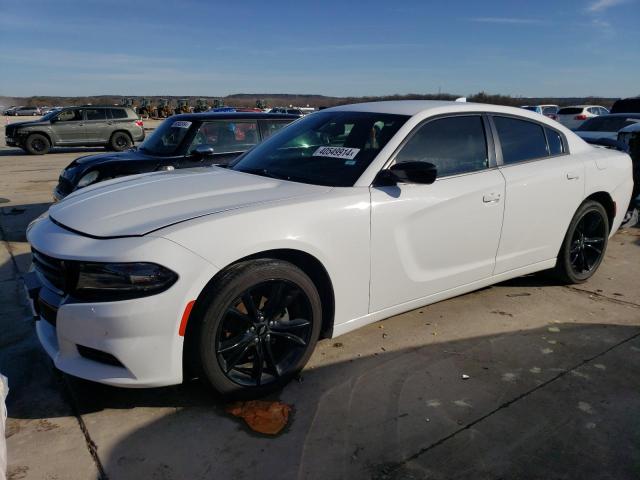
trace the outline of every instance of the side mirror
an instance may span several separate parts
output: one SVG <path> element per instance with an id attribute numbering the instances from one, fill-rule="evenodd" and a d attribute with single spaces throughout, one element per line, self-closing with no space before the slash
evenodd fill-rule
<path id="1" fill-rule="evenodd" d="M 376 177 L 374 184 L 381 186 L 390 186 L 398 183 L 431 184 L 437 179 L 437 167 L 431 163 L 418 161 L 397 163 L 393 165 L 388 169 L 380 171 Z"/>
<path id="2" fill-rule="evenodd" d="M 214 148 L 211 146 L 206 144 L 202 144 L 200 145 L 199 145 L 194 149 L 192 153 L 193 155 L 202 157 L 211 156 L 214 154 Z"/>

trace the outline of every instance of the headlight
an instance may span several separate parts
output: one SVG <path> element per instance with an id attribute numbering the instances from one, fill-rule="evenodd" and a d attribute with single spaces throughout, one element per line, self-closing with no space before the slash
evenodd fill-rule
<path id="1" fill-rule="evenodd" d="M 96 170 L 84 175 L 79 181 L 77 185 L 77 187 L 81 188 L 89 185 L 95 181 L 98 177 L 100 173 Z"/>
<path id="2" fill-rule="evenodd" d="M 73 296 L 79 299 L 103 301 L 120 300 L 147 296 L 159 293 L 166 290 L 176 282 L 178 275 L 169 269 L 153 263 L 77 263 L 77 281 Z"/>

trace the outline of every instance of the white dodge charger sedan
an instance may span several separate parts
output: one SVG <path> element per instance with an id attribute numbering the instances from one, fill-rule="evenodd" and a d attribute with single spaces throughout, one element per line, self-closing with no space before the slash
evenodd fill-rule
<path id="1" fill-rule="evenodd" d="M 619 227 L 633 187 L 630 157 L 617 151 L 593 148 L 563 126 L 536 113 L 509 107 L 453 102 L 397 101 L 342 106 L 314 113 L 294 123 L 246 153 L 229 166 L 159 172 L 105 182 L 70 195 L 29 226 L 27 235 L 32 248 L 34 269 L 25 281 L 40 321 L 35 322 L 39 339 L 60 370 L 82 378 L 117 386 L 142 387 L 178 384 L 187 365 L 223 394 L 260 395 L 283 385 L 305 366 L 319 338 L 336 336 L 387 317 L 535 271 L 554 269 L 561 280 L 570 284 L 587 280 L 601 264 L 609 236 Z"/>

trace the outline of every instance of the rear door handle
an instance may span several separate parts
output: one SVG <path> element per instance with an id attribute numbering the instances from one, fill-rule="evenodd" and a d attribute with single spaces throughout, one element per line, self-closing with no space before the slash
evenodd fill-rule
<path id="1" fill-rule="evenodd" d="M 484 194 L 483 198 L 483 202 L 486 203 L 496 203 L 500 201 L 501 195 L 500 193 L 494 193 L 496 192 L 492 193 Z"/>
<path id="2" fill-rule="evenodd" d="M 581 177 L 580 176 L 578 173 L 574 172 L 568 172 L 566 175 L 567 180 L 577 180 Z"/>

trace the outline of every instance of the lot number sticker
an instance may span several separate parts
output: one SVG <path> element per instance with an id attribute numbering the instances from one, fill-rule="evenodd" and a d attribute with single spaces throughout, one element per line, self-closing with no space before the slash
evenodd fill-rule
<path id="1" fill-rule="evenodd" d="M 348 160 L 352 160 L 358 153 L 361 150 L 357 148 L 331 147 L 324 146 L 317 149 L 313 154 L 313 156 L 330 157 L 334 158 L 338 158 Z"/>
<path id="2" fill-rule="evenodd" d="M 175 121 L 174 123 L 173 121 L 172 127 L 177 128 L 188 128 L 191 126 L 192 122 L 188 121 Z"/>

